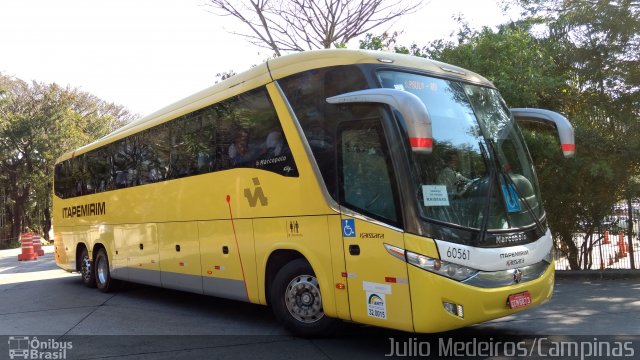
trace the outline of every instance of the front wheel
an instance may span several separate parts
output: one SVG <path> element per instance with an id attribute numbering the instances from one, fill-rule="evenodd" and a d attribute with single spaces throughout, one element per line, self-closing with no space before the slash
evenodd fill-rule
<path id="1" fill-rule="evenodd" d="M 325 334 L 335 324 L 336 320 L 328 317 L 323 313 L 322 296 L 317 278 L 308 262 L 302 258 L 290 262 L 279 270 L 270 288 L 270 303 L 276 317 L 285 327 L 296 335 L 305 336 L 315 336 Z"/>
<path id="2" fill-rule="evenodd" d="M 104 249 L 99 249 L 96 256 L 94 263 L 95 273 L 95 279 L 97 288 L 102 292 L 106 293 L 111 291 L 114 287 L 114 281 L 111 277 L 110 274 L 108 257 Z"/>

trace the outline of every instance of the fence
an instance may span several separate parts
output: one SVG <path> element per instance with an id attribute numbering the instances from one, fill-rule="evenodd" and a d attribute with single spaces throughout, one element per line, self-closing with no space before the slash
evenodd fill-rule
<path id="1" fill-rule="evenodd" d="M 0 250 L 9 248 L 19 246 L 19 238 L 8 238 L 10 237 L 4 238 L 0 237 Z M 0 235 L 2 235 L 1 231 Z"/>
<path id="2" fill-rule="evenodd" d="M 635 269 L 640 269 L 640 240 L 638 236 L 640 228 L 640 224 L 636 219 L 633 224 L 632 241 L 632 249 L 629 248 L 629 244 L 627 232 L 617 227 L 612 228 L 612 231 L 597 231 L 590 239 L 583 234 L 574 234 L 574 242 L 580 251 L 579 260 L 581 268 L 594 270 L 615 269 L 632 269 L 631 264 L 631 254 L 633 254 Z M 560 250 L 556 248 L 555 256 L 556 264 L 555 266 L 556 270 L 570 270 L 568 258 Z M 585 267 L 585 257 L 587 258 L 587 262 L 590 266 Z"/>

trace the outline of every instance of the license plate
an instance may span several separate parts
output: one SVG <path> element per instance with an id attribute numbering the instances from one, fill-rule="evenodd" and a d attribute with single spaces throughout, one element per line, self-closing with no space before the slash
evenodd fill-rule
<path id="1" fill-rule="evenodd" d="M 531 296 L 529 292 L 525 292 L 516 294 L 508 296 L 508 301 L 507 301 L 510 308 L 514 309 L 527 306 L 531 304 Z"/>

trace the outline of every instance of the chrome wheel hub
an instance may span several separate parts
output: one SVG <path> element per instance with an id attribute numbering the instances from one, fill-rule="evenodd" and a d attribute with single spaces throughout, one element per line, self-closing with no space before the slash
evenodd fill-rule
<path id="1" fill-rule="evenodd" d="M 312 323 L 321 319 L 324 315 L 322 304 L 322 300 L 319 285 L 317 280 L 314 276 L 308 275 L 300 275 L 291 280 L 286 289 L 285 296 L 285 300 L 287 309 L 292 316 L 299 321 L 305 323 Z"/>
<path id="2" fill-rule="evenodd" d="M 97 280 L 98 280 L 100 284 L 105 284 L 107 280 L 107 275 L 108 271 L 106 262 L 98 257 L 97 263 L 96 266 Z"/>
<path id="3" fill-rule="evenodd" d="M 91 266 L 92 266 L 90 258 L 88 256 L 84 256 L 81 262 L 81 272 L 84 279 L 88 281 L 91 277 L 91 270 L 92 272 Z"/>

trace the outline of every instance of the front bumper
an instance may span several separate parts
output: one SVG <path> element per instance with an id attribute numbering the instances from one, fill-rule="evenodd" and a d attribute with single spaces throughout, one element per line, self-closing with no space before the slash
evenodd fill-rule
<path id="1" fill-rule="evenodd" d="M 422 333 L 440 332 L 468 326 L 513 314 L 539 305 L 549 300 L 552 296 L 554 284 L 554 263 L 553 261 L 539 277 L 522 283 L 492 288 L 474 286 L 453 280 L 425 271 L 414 266 L 408 265 L 409 281 L 411 285 L 411 296 L 413 315 L 414 331 Z M 511 309 L 507 302 L 508 296 L 528 291 L 531 296 L 531 304 L 517 309 Z M 445 310 L 443 303 L 462 304 L 464 317 L 454 315 Z"/>

